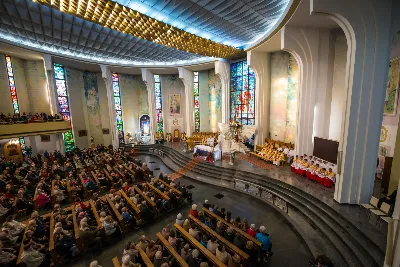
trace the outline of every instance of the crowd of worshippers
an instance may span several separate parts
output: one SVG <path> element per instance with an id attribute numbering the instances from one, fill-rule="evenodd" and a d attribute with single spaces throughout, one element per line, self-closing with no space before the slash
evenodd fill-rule
<path id="1" fill-rule="evenodd" d="M 248 260 L 245 264 L 237 253 L 229 253 L 224 244 L 219 241 L 215 236 L 210 236 L 199 228 L 188 219 L 184 219 L 181 213 L 178 214 L 175 223 L 180 226 L 221 261 L 229 267 L 252 266 L 259 266 L 260 262 L 267 261 L 272 255 L 272 244 L 265 227 L 261 225 L 258 230 L 254 224 L 249 225 L 246 219 L 241 220 L 240 217 L 232 218 L 231 212 L 227 211 L 223 208 L 220 209 L 206 200 L 202 207 L 204 207 L 258 240 L 263 245 L 260 249 L 251 241 L 245 240 L 243 236 L 230 227 L 226 227 L 222 222 L 208 216 L 201 211 L 197 211 L 197 205 L 193 204 L 189 213 L 221 236 L 244 252 L 250 256 Z M 143 265 L 142 259 L 139 255 L 139 249 L 142 249 L 155 267 L 167 267 L 178 266 L 173 256 L 168 253 L 159 242 L 152 240 L 145 236 L 141 236 L 138 243 L 131 241 L 127 243 L 122 255 L 122 267 L 138 267 Z M 178 231 L 174 231 L 169 224 L 162 229 L 161 234 L 190 267 L 205 267 L 212 266 L 196 247 L 194 247 L 182 237 Z M 98 261 L 93 261 L 89 267 L 100 267 Z"/>
<path id="2" fill-rule="evenodd" d="M 194 204 L 190 210 L 190 214 L 202 222 L 228 241 L 233 244 L 244 252 L 249 255 L 249 259 L 248 266 L 258 266 L 257 264 L 261 262 L 267 262 L 269 258 L 273 255 L 272 248 L 272 242 L 265 226 L 261 226 L 256 228 L 255 224 L 250 224 L 246 218 L 242 219 L 238 216 L 234 218 L 230 211 L 212 204 L 205 200 L 202 207 L 207 209 L 216 215 L 255 238 L 263 245 L 259 249 L 251 240 L 245 240 L 239 232 L 235 232 L 233 228 L 227 227 L 222 221 L 218 221 L 215 217 L 208 216 L 201 210 L 197 211 L 197 205 Z M 187 218 L 182 224 L 182 227 L 189 232 L 192 236 L 196 238 L 223 262 L 228 263 L 230 259 L 241 259 L 236 255 L 230 255 L 226 251 L 223 245 L 214 238 L 210 239 L 207 235 L 201 234 L 195 224 L 191 224 Z M 232 266 L 241 266 L 237 264 Z"/>
<path id="3" fill-rule="evenodd" d="M 21 123 L 39 122 L 46 121 L 60 121 L 64 120 L 63 115 L 61 114 L 57 114 L 57 113 L 53 115 L 52 114 L 40 113 L 35 113 L 29 112 L 27 115 L 24 111 L 22 114 L 18 113 L 14 113 L 12 116 L 9 112 L 6 116 L 5 114 L 1 112 L 0 115 L 0 123 L 8 123 L 6 124 Z"/>
<path id="4" fill-rule="evenodd" d="M 54 207 L 53 214 L 55 221 L 54 231 L 50 234 L 50 220 L 49 216 L 39 216 L 38 212 L 34 211 L 31 215 L 26 225 L 13 219 L 13 216 L 8 216 L 2 227 L 0 234 L 0 266 L 16 266 L 19 250 L 23 250 L 20 256 L 23 263 L 28 267 L 35 267 L 39 266 L 44 267 L 50 266 L 51 262 L 51 256 L 49 252 L 49 237 L 53 234 L 54 242 L 54 248 L 57 253 L 62 256 L 67 257 L 73 260 L 77 258 L 77 248 L 73 236 L 73 228 L 72 211 L 61 210 L 60 207 Z"/>
<path id="5" fill-rule="evenodd" d="M 31 213 L 35 207 L 42 209 L 49 209 L 52 203 L 57 203 L 62 204 L 66 203 L 68 198 L 67 185 L 67 180 L 71 188 L 73 200 L 84 198 L 84 192 L 82 182 L 79 178 L 80 173 L 84 179 L 84 182 L 88 190 L 98 190 L 94 177 L 85 173 L 83 165 L 85 165 L 92 169 L 101 185 L 110 188 L 110 181 L 105 177 L 104 170 L 98 166 L 104 166 L 104 159 L 102 156 L 106 152 L 114 155 L 119 155 L 123 152 L 114 151 L 108 147 L 98 146 L 93 149 L 87 149 L 83 150 L 77 149 L 71 152 L 67 152 L 65 156 L 58 151 L 51 153 L 46 151 L 35 156 L 25 157 L 23 161 L 16 161 L 6 160 L 4 157 L 0 159 L 0 216 L 4 218 L 21 210 L 26 210 L 26 214 Z M 128 164 L 127 168 L 134 171 L 134 174 L 120 165 L 117 166 L 121 171 L 118 175 L 114 170 L 110 170 L 110 174 L 116 184 L 123 186 L 123 181 L 139 182 L 149 180 L 152 175 L 152 173 L 147 166 L 137 159 L 132 159 L 126 163 Z M 107 165 L 116 166 L 116 162 L 110 161 Z M 52 184 L 54 182 L 53 193 L 54 202 L 51 195 Z"/>
<path id="6" fill-rule="evenodd" d="M 312 156 L 308 156 L 304 154 L 305 155 L 296 157 L 291 165 L 291 170 L 296 173 L 305 177 L 309 178 L 310 180 L 314 180 L 319 182 L 323 184 L 327 187 L 331 187 L 336 181 L 337 165 L 320 159 L 316 157 Z"/>

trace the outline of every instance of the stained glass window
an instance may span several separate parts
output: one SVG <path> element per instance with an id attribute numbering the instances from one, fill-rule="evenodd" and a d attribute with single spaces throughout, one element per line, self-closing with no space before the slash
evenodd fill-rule
<path id="1" fill-rule="evenodd" d="M 123 124 L 122 111 L 122 107 L 120 90 L 119 79 L 119 74 L 115 73 L 112 73 L 112 84 L 114 95 L 114 99 L 116 114 L 116 122 L 119 140 L 120 145 L 125 143 L 124 136 Z"/>
<path id="2" fill-rule="evenodd" d="M 195 127 L 195 132 L 200 132 L 200 112 L 199 93 L 199 79 L 198 72 L 194 72 L 194 109 Z"/>
<path id="3" fill-rule="evenodd" d="M 231 63 L 231 78 L 230 101 L 230 118 L 239 122 L 244 125 L 255 125 L 255 109 L 254 111 L 255 103 L 255 74 L 253 70 L 249 67 L 246 60 L 241 62 Z"/>
<path id="4" fill-rule="evenodd" d="M 65 70 L 63 65 L 58 64 L 54 64 L 54 71 L 58 104 L 59 102 L 59 111 L 62 116 L 64 120 L 70 120 L 70 112 L 68 92 L 66 82 Z M 63 134 L 63 136 L 66 152 L 72 151 L 75 147 L 74 136 L 72 130 L 72 123 L 70 126 L 71 130 Z"/>
<path id="5" fill-rule="evenodd" d="M 19 114 L 20 112 L 18 101 L 17 93 L 16 88 L 15 82 L 13 69 L 11 57 L 6 55 L 5 58 L 9 84 L 11 97 L 12 101 L 13 108 L 14 114 Z"/>
<path id="6" fill-rule="evenodd" d="M 161 134 L 163 137 L 163 125 L 162 106 L 162 96 L 161 85 L 160 76 L 158 75 L 154 75 L 155 85 L 155 89 L 156 105 L 156 109 L 157 129 L 157 133 Z"/>
<path id="7" fill-rule="evenodd" d="M 13 68 L 12 64 L 12 60 L 10 56 L 6 55 L 5 57 L 7 74 L 8 74 L 8 78 L 10 90 L 10 92 L 14 114 L 20 114 L 20 110 L 18 102 L 17 91 L 15 83 Z M 19 137 L 19 141 L 22 149 L 24 152 L 26 148 L 25 146 L 25 142 L 24 137 Z"/>

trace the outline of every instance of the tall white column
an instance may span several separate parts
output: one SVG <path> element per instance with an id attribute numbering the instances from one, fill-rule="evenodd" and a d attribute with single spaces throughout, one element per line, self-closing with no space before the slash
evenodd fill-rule
<path id="1" fill-rule="evenodd" d="M 112 84 L 112 74 L 108 66 L 104 65 L 100 65 L 102 73 L 102 78 L 103 78 L 105 82 L 107 95 L 108 109 L 110 121 L 110 125 L 111 129 L 110 128 L 111 138 L 111 142 L 114 148 L 115 149 L 119 147 L 119 140 L 116 123 L 116 114 L 114 98 L 114 94 Z M 125 132 L 124 134 L 124 139 L 125 137 Z"/>
<path id="2" fill-rule="evenodd" d="M 218 75 L 221 81 L 222 92 L 221 93 L 221 100 L 222 104 L 221 108 L 222 116 L 222 123 L 227 123 L 229 122 L 229 118 L 230 112 L 229 113 L 230 103 L 230 66 L 229 62 L 223 61 L 216 61 L 215 64 L 215 71 L 216 75 Z"/>
<path id="3" fill-rule="evenodd" d="M 373 191 L 376 161 L 378 150 L 380 132 L 382 120 L 382 115 L 388 71 L 387 65 L 389 61 L 391 40 L 393 36 L 391 32 L 391 7 L 393 0 L 373 0 L 367 1 L 357 0 L 353 1 L 341 0 L 334 1 L 326 0 L 311 0 L 310 5 L 311 14 L 328 17 L 335 21 L 344 31 L 348 44 L 345 84 L 344 88 L 345 96 L 342 130 L 339 148 L 339 160 L 334 198 L 337 202 L 354 204 L 361 203 L 368 203 Z"/>
<path id="4" fill-rule="evenodd" d="M 157 122 L 156 115 L 157 117 L 155 105 L 156 101 L 155 92 L 155 84 L 154 75 L 150 70 L 143 68 L 141 70 L 142 74 L 142 78 L 146 85 L 148 94 L 149 115 L 150 119 L 150 134 L 151 138 L 150 142 L 153 143 L 155 142 L 155 135 L 157 131 Z"/>
<path id="5" fill-rule="evenodd" d="M 261 52 L 247 51 L 247 57 L 248 65 L 254 70 L 256 77 L 255 104 L 255 124 L 257 128 L 255 139 L 255 145 L 261 145 L 265 142 L 265 138 L 268 137 L 269 128 L 270 98 L 271 86 L 270 53 Z"/>
<path id="6" fill-rule="evenodd" d="M 319 59 L 319 29 L 300 28 L 284 27 L 282 31 L 282 49 L 291 53 L 297 61 L 300 72 L 298 85 L 298 108 L 297 123 L 295 149 L 297 154 L 304 154 L 311 155 L 313 151 L 313 132 L 314 112 L 317 89 L 317 74 Z"/>
<path id="7" fill-rule="evenodd" d="M 184 128 L 187 135 L 187 136 L 191 136 L 191 133 L 194 132 L 194 76 L 193 72 L 182 67 L 178 67 L 179 74 L 179 78 L 183 81 L 185 88 L 185 114 L 186 119 L 184 123 Z"/>
<path id="8" fill-rule="evenodd" d="M 45 54 L 43 56 L 43 60 L 44 64 L 47 83 L 47 87 L 51 112 L 53 115 L 59 113 L 59 106 L 58 102 L 57 97 L 58 96 L 56 90 L 54 73 L 52 60 L 51 55 Z M 63 136 L 62 134 L 55 134 L 56 140 L 56 149 L 62 153 L 63 154 L 65 154 L 65 145 L 64 141 Z M 71 121 L 71 125 L 73 125 L 72 122 L 72 116 L 70 116 Z M 30 140 L 34 142 L 35 138 L 31 138 Z M 33 149 L 32 142 L 30 142 L 32 147 Z M 34 146 L 36 147 L 36 143 Z"/>

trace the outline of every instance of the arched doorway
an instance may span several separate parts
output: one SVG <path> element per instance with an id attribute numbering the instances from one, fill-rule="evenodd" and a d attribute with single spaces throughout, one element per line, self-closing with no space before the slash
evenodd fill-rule
<path id="1" fill-rule="evenodd" d="M 146 114 L 144 114 L 140 117 L 139 122 L 140 120 L 140 132 L 141 136 L 149 136 L 150 134 L 150 116 Z"/>

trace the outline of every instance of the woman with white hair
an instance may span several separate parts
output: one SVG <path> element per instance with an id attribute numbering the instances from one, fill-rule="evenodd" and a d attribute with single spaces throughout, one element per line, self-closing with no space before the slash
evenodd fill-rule
<path id="1" fill-rule="evenodd" d="M 190 223 L 189 219 L 185 219 L 182 226 L 184 230 L 188 232 L 190 228 Z"/>
<path id="2" fill-rule="evenodd" d="M 257 234 L 257 230 L 255 224 L 251 224 L 249 228 L 247 230 L 247 234 L 248 234 L 253 237 L 255 238 L 256 234 Z"/>
<path id="3" fill-rule="evenodd" d="M 189 257 L 189 259 L 187 263 L 188 263 L 188 265 L 192 267 L 192 266 L 196 267 L 199 266 L 202 261 L 200 257 L 200 252 L 196 249 L 194 249 Z"/>
<path id="4" fill-rule="evenodd" d="M 180 225 L 181 226 L 182 226 L 184 221 L 183 218 L 182 214 L 180 212 L 177 216 L 176 220 L 176 224 Z"/>
<path id="5" fill-rule="evenodd" d="M 97 260 L 93 261 L 92 261 L 89 266 L 90 267 L 101 267 L 103 266 L 99 265 Z"/>
<path id="6" fill-rule="evenodd" d="M 191 215 L 196 218 L 198 218 L 198 216 L 197 205 L 195 204 L 193 204 L 190 210 L 190 215 Z"/>
<path id="7" fill-rule="evenodd" d="M 111 216 L 107 216 L 102 223 L 102 225 L 105 231 L 105 233 L 107 236 L 112 234 L 115 233 L 117 224 L 112 218 Z"/>
<path id="8" fill-rule="evenodd" d="M 141 265 L 142 264 L 136 263 L 131 262 L 131 259 L 129 255 L 124 255 L 122 258 L 122 262 L 121 266 L 124 267 L 140 267 Z"/>

